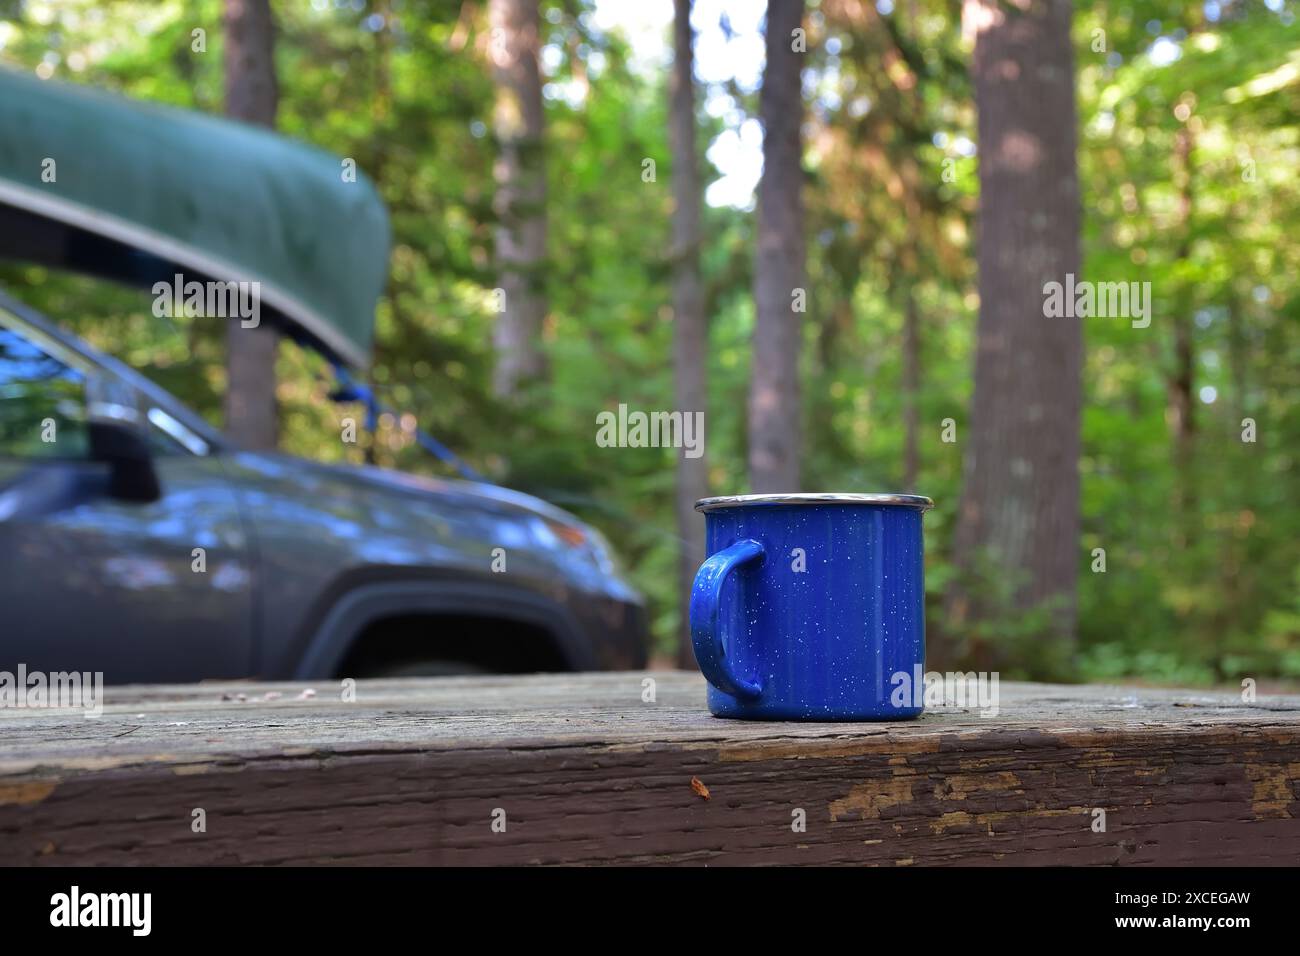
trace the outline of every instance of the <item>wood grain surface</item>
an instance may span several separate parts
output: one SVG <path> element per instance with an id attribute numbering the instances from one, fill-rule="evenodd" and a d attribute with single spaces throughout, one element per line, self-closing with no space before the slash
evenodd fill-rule
<path id="1" fill-rule="evenodd" d="M 917 722 L 886 724 L 749 723 L 711 718 L 698 675 L 668 672 L 360 681 L 348 703 L 339 684 L 240 684 L 107 688 L 103 713 L 0 708 L 0 864 L 862 864 L 866 865 L 1149 864 L 1300 864 L 1300 698 L 1262 695 L 1255 701 L 1197 691 L 1002 683 L 998 716 L 956 707 L 932 708 Z M 643 700 L 647 678 L 654 680 L 654 701 Z"/>

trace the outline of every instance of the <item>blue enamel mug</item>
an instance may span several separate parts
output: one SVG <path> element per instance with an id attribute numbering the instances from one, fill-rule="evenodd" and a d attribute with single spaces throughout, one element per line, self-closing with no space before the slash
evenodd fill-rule
<path id="1" fill-rule="evenodd" d="M 715 716 L 764 720 L 848 721 L 913 719 L 922 712 L 923 689 L 913 687 L 924 672 L 924 600 L 922 514 L 934 504 L 922 496 L 883 494 L 780 494 L 705 498 L 694 506 L 705 515 L 708 556 L 696 574 L 690 604 L 691 633 L 697 662 L 707 681 L 708 708 Z"/>

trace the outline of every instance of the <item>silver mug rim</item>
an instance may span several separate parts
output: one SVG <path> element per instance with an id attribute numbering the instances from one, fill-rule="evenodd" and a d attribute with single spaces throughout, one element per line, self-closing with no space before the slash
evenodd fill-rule
<path id="1" fill-rule="evenodd" d="M 700 499 L 694 505 L 694 510 L 704 513 L 730 508 L 753 506 L 823 505 L 854 505 L 908 507 L 917 509 L 923 512 L 934 507 L 933 499 L 918 495 L 886 493 L 782 493 L 778 494 L 758 494 L 711 497 Z"/>

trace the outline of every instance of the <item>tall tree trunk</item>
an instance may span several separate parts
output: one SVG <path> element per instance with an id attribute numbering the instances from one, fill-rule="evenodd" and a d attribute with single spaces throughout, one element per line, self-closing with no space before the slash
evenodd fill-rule
<path id="1" fill-rule="evenodd" d="M 1186 548 L 1195 541 L 1197 528 L 1197 490 L 1194 466 L 1195 432 L 1195 348 L 1193 338 L 1192 289 L 1185 287 L 1179 290 L 1172 319 L 1173 333 L 1173 367 L 1166 376 L 1167 414 L 1174 443 L 1175 484 L 1174 491 L 1177 522 L 1174 538 L 1177 548 Z M 1195 145 L 1192 129 L 1185 122 L 1175 136 L 1173 177 L 1178 189 L 1177 226 L 1182 232 L 1175 258 L 1180 262 L 1190 259 L 1192 218 L 1194 198 L 1192 155 Z"/>
<path id="2" fill-rule="evenodd" d="M 376 0 L 374 10 L 383 20 L 382 26 L 374 32 L 375 65 L 374 70 L 374 91 L 371 100 L 372 137 L 369 173 L 377 189 L 383 190 L 388 162 L 388 150 L 392 137 L 388 126 L 392 105 L 392 55 L 394 34 L 392 0 Z M 390 268 L 386 277 L 384 294 L 388 300 L 392 323 L 398 329 L 404 329 L 405 323 L 398 281 Z M 363 453 L 366 464 L 377 465 L 378 427 L 368 438 Z"/>
<path id="3" fill-rule="evenodd" d="M 268 0 L 223 0 L 225 115 L 248 123 L 274 128 L 278 102 L 278 91 L 274 62 L 274 24 Z M 225 431 L 237 442 L 248 448 L 266 450 L 276 447 L 278 432 L 275 367 L 280 337 L 267 323 L 245 329 L 237 319 L 227 319 L 227 384 L 225 400 Z"/>
<path id="4" fill-rule="evenodd" d="M 918 285 L 915 277 L 908 277 L 905 281 L 903 293 L 905 298 L 903 324 L 901 383 L 903 396 L 904 452 L 903 473 L 903 491 L 915 492 L 920 468 L 919 441 L 920 344 L 920 319 L 917 301 Z"/>
<path id="5" fill-rule="evenodd" d="M 1076 616 L 1076 581 L 1079 570 L 1079 474 L 1082 338 L 1081 319 L 1044 317 L 1045 284 L 1078 274 L 1080 221 L 1070 4 L 1067 0 L 965 0 L 966 27 L 975 34 L 973 75 L 978 115 L 980 196 L 978 244 L 979 310 L 971 432 L 966 448 L 963 495 L 954 536 L 955 559 L 969 573 L 987 558 L 1012 586 L 1013 611 L 1052 603 L 1051 636 L 1067 646 L 1073 639 Z M 969 591 L 956 593 L 950 609 L 956 622 L 987 617 L 995 611 Z"/>
<path id="6" fill-rule="evenodd" d="M 800 457 L 801 419 L 799 371 L 803 311 L 806 307 L 804 222 L 802 197 L 801 126 L 803 115 L 801 72 L 805 54 L 795 51 L 793 33 L 802 24 L 804 0 L 770 0 L 767 11 L 765 68 L 760 98 L 760 117 L 764 130 L 764 165 L 758 193 L 757 245 L 753 283 L 756 313 L 748 410 L 750 479 L 753 492 L 790 492 L 800 490 Z"/>
<path id="7" fill-rule="evenodd" d="M 494 388 L 499 397 L 514 397 L 523 383 L 542 377 L 547 370 L 539 341 L 547 307 L 544 280 L 547 235 L 545 167 L 543 145 L 543 104 L 539 65 L 540 23 L 538 0 L 491 0 L 489 53 L 497 89 L 494 123 L 500 151 L 494 171 L 497 187 L 494 206 L 499 220 L 495 243 L 500 285 L 504 293 L 504 310 L 497 318 L 494 334 L 496 357 Z"/>
<path id="8" fill-rule="evenodd" d="M 670 88 L 669 130 L 672 153 L 672 183 L 674 200 L 672 260 L 673 268 L 673 355 L 675 375 L 675 407 L 685 415 L 707 412 L 706 364 L 707 358 L 707 330 L 699 257 L 701 242 L 701 189 L 696 152 L 696 123 L 693 72 L 693 34 L 690 23 L 691 0 L 674 0 L 674 60 Z M 699 458 L 689 458 L 680 453 L 677 466 L 676 517 L 679 546 L 679 585 L 680 613 L 678 665 L 687 668 L 696 666 L 689 633 L 689 601 L 695 573 L 705 554 L 704 520 L 693 508 L 695 501 L 707 495 L 707 459 L 702 449 Z"/>

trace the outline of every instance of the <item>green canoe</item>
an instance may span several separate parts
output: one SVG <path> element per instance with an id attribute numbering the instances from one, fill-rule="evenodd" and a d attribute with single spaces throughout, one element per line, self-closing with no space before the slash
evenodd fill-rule
<path id="1" fill-rule="evenodd" d="M 262 315 L 345 363 L 364 367 L 370 355 L 376 301 L 384 286 L 389 252 L 389 227 L 385 207 L 370 182 L 343 159 L 264 130 L 197 113 L 135 101 L 0 68 L 0 255 L 151 285 L 181 272 L 189 280 L 260 282 Z"/>

